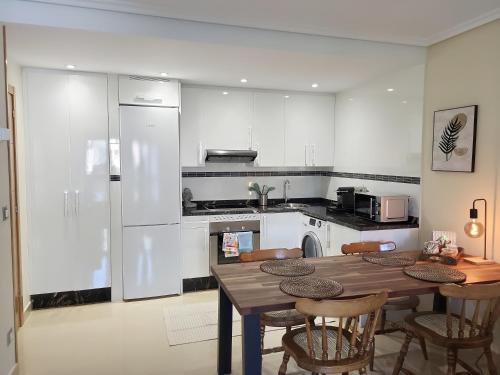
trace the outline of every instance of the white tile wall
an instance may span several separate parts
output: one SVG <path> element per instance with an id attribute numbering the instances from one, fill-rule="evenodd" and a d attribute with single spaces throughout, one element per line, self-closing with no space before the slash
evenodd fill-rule
<path id="1" fill-rule="evenodd" d="M 186 187 L 190 188 L 193 194 L 193 200 L 208 200 L 251 199 L 257 199 L 255 193 L 248 192 L 248 187 L 251 182 L 256 182 L 261 185 L 266 184 L 277 188 L 268 194 L 270 199 L 283 198 L 283 183 L 287 178 L 290 182 L 290 188 L 287 193 L 289 198 L 301 198 L 326 197 L 328 186 L 330 181 L 330 177 L 316 176 L 290 176 L 268 177 L 249 177 L 184 177 L 182 181 L 184 189 Z"/>
<path id="2" fill-rule="evenodd" d="M 400 183 L 366 180 L 335 177 L 333 177 L 330 181 L 327 192 L 326 198 L 336 200 L 336 191 L 338 187 L 345 186 L 366 187 L 371 192 L 375 194 L 393 194 L 397 195 L 402 194 L 410 196 L 409 211 L 409 215 L 419 217 L 420 205 L 420 185 Z"/>

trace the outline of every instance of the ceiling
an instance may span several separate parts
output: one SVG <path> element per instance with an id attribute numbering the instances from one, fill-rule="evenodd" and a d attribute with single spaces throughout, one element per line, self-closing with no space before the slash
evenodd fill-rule
<path id="1" fill-rule="evenodd" d="M 267 44 L 241 45 L 237 43 L 218 43 L 123 34 L 16 24 L 7 24 L 8 61 L 16 61 L 19 65 L 63 69 L 68 64 L 76 65 L 77 70 L 151 76 L 158 76 L 164 71 L 170 77 L 181 79 L 185 83 L 235 87 L 322 92 L 336 92 L 357 86 L 364 82 L 391 72 L 424 63 L 426 51 L 420 47 L 409 47 L 397 45 L 329 38 L 325 44 L 302 41 L 278 38 L 275 42 L 280 44 L 279 48 Z M 239 81 L 244 77 L 249 81 L 244 84 Z M 319 88 L 312 88 L 312 83 L 319 83 Z"/>
<path id="2" fill-rule="evenodd" d="M 376 41 L 426 46 L 498 18 L 500 14 L 500 0 L 333 0 L 154 0 L 41 0 L 42 3 L 62 4 L 88 8 L 109 10 L 132 13 L 247 27 Z"/>

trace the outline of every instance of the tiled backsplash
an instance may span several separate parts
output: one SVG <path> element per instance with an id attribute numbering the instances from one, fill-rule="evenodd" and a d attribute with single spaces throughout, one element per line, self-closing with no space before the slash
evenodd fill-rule
<path id="1" fill-rule="evenodd" d="M 274 177 L 283 176 L 281 177 L 292 176 L 314 176 L 337 177 L 366 180 L 403 183 L 408 184 L 420 184 L 420 177 L 404 176 L 397 176 L 374 174 L 367 174 L 317 170 L 305 170 L 301 171 L 291 170 L 286 170 L 282 171 L 211 171 L 182 172 L 182 177 L 188 178 L 199 177 L 250 177 L 248 176 L 260 177 L 267 176 Z"/>
<path id="2" fill-rule="evenodd" d="M 315 197 L 336 200 L 336 189 L 340 186 L 363 186 L 373 193 L 390 194 L 408 194 L 410 198 L 409 214 L 413 216 L 419 216 L 420 198 L 420 178 L 411 176 L 399 176 L 338 172 L 323 168 L 255 168 L 246 166 L 228 165 L 212 165 L 205 168 L 184 168 L 182 173 L 183 179 L 183 187 L 189 187 L 192 191 L 195 200 L 252 199 L 256 198 L 255 193 L 248 192 L 248 187 L 251 182 L 273 186 L 277 189 L 268 194 L 270 199 L 283 198 L 283 184 L 285 180 L 290 180 L 290 188 L 287 193 L 289 198 L 308 198 Z"/>

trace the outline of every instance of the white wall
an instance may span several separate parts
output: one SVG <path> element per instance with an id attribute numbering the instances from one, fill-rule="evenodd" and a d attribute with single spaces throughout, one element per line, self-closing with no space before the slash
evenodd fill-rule
<path id="1" fill-rule="evenodd" d="M 423 121 L 423 94 L 425 65 L 416 66 L 389 74 L 354 89 L 341 92 L 336 95 L 335 122 L 334 170 L 338 172 L 360 173 L 420 177 L 421 159 L 421 136 Z M 333 177 L 329 185 L 327 198 L 336 199 L 336 189 L 341 186 L 365 186 L 370 192 L 384 194 L 408 194 L 410 198 L 409 215 L 419 216 L 420 206 L 420 185 L 390 182 Z M 388 88 L 395 89 L 389 92 Z"/>
<path id="2" fill-rule="evenodd" d="M 0 221 L 0 375 L 6 375 L 10 373 L 15 364 L 15 344 L 14 340 L 7 346 L 7 336 L 9 331 L 14 329 L 14 315 L 13 296 L 11 242 L 11 234 L 10 221 Z M 8 158 L 8 143 L 4 141 L 0 141 L 0 207 L 6 206 L 10 206 L 9 183 Z M 3 65 L 0 68 L 0 128 L 7 128 L 7 118 L 5 82 L 6 80 L 4 73 Z M 3 39 L 0 31 L 0 62 L 6 61 L 3 55 Z M 0 23 L 0 30 L 2 26 Z"/>
<path id="3" fill-rule="evenodd" d="M 469 220 L 469 209 L 474 198 L 486 198 L 489 204 L 488 223 L 488 257 L 492 254 L 491 249 L 500 244 L 500 232 L 498 224 L 500 184 L 498 180 L 500 144 L 500 70 L 499 66 L 500 52 L 498 45 L 500 38 L 500 20 L 498 20 L 429 47 L 425 83 L 425 110 L 422 155 L 422 191 L 421 242 L 430 239 L 432 230 L 451 230 L 457 232 L 457 241 L 469 254 L 482 255 L 482 239 L 470 239 L 464 234 L 463 226 Z M 431 171 L 433 128 L 433 114 L 435 110 L 479 104 L 477 128 L 475 173 L 437 172 Z M 500 250 L 493 254 L 496 261 L 500 260 Z M 484 214 L 480 206 L 480 218 Z"/>
<path id="4" fill-rule="evenodd" d="M 27 206 L 26 175 L 25 134 L 23 110 L 23 97 L 22 70 L 21 66 L 11 59 L 9 59 L 8 64 L 7 79 L 7 83 L 15 87 L 16 93 L 16 102 L 17 106 L 16 121 L 16 152 L 17 160 L 19 213 L 20 223 L 20 243 L 23 291 L 23 305 L 25 310 L 30 306 L 30 274 L 29 270 L 30 260 L 27 232 L 28 234 Z"/>
<path id="5" fill-rule="evenodd" d="M 398 175 L 403 176 L 420 176 L 421 137 L 423 106 L 424 65 L 418 65 L 411 68 L 392 73 L 354 89 L 341 92 L 336 95 L 335 118 L 335 132 L 334 165 L 336 171 L 343 172 Z M 388 87 L 395 90 L 391 92 L 387 92 Z"/>

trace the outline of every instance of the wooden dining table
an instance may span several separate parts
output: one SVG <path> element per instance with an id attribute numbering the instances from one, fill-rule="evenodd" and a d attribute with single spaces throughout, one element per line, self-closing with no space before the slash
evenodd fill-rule
<path id="1" fill-rule="evenodd" d="M 260 348 L 260 313 L 294 308 L 297 298 L 286 294 L 280 290 L 279 285 L 284 278 L 260 271 L 260 262 L 212 265 L 212 271 L 219 285 L 218 346 L 218 374 L 231 374 L 232 344 L 233 305 L 242 317 L 242 370 L 245 375 L 261 375 L 262 363 Z M 443 311 L 443 301 L 439 296 L 438 289 L 441 284 L 419 280 L 403 274 L 403 266 L 384 266 L 365 262 L 360 255 L 308 258 L 306 262 L 315 265 L 315 272 L 309 276 L 331 279 L 340 282 L 343 286 L 343 293 L 336 298 L 358 297 L 371 294 L 383 290 L 387 290 L 390 298 L 395 297 L 435 293 L 434 309 Z M 500 264 L 482 265 L 475 265 L 460 261 L 458 265 L 449 267 L 458 269 L 467 275 L 466 283 L 486 283 L 500 281 Z"/>

